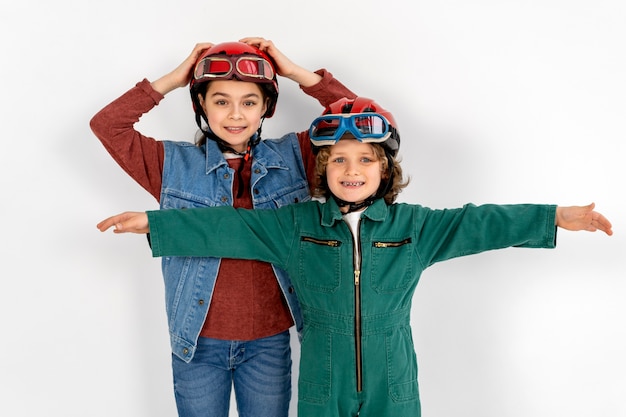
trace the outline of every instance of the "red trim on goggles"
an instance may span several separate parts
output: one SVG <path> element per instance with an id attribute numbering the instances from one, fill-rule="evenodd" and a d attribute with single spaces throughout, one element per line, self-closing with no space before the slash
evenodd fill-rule
<path id="1" fill-rule="evenodd" d="M 231 79 L 235 77 L 243 81 L 259 82 L 261 80 L 273 81 L 275 75 L 272 65 L 266 60 L 262 58 L 253 56 L 208 56 L 197 63 L 194 72 L 194 76 L 195 80 L 213 79 Z"/>
<path id="2" fill-rule="evenodd" d="M 335 144 L 347 132 L 351 133 L 357 140 L 366 143 L 381 143 L 386 141 L 391 134 L 389 123 L 382 115 L 375 113 L 360 113 L 356 114 L 324 115 L 313 121 L 309 130 L 310 140 L 314 146 L 325 146 Z"/>

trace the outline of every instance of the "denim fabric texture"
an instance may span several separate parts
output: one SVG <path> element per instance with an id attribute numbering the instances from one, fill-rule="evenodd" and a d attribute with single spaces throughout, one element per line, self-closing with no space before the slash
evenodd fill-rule
<path id="1" fill-rule="evenodd" d="M 234 172 L 228 165 L 216 143 L 209 139 L 202 148 L 186 142 L 164 142 L 165 154 L 161 200 L 161 209 L 180 209 L 200 207 L 231 206 L 233 202 L 232 187 Z M 172 352 L 184 361 L 190 362 L 194 355 L 197 341 L 209 308 L 220 264 L 220 258 L 196 257 L 167 257 L 162 259 L 162 270 L 165 283 L 166 305 Z M 253 148 L 252 176 L 251 180 L 253 204 L 254 208 L 273 209 L 291 204 L 310 200 L 308 184 L 297 137 L 293 132 L 279 139 L 263 140 Z M 288 275 L 283 269 L 273 268 L 298 330 L 303 328 L 299 304 Z"/>
<path id="2" fill-rule="evenodd" d="M 174 388 L 179 417 L 206 417 L 209 409 L 211 417 L 228 417 L 230 404 L 231 386 L 234 390 L 239 417 L 287 417 L 291 395 L 291 352 L 289 330 L 274 336 L 244 342 L 220 340 L 200 337 L 194 357 L 189 363 L 172 354 L 172 365 L 174 376 Z"/>

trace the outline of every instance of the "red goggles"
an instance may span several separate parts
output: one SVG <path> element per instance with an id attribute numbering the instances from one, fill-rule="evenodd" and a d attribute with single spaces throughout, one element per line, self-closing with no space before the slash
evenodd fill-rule
<path id="1" fill-rule="evenodd" d="M 237 78 L 242 81 L 248 81 L 257 82 L 265 80 L 272 81 L 275 75 L 272 65 L 265 59 L 253 56 L 208 56 L 197 63 L 194 72 L 194 80 L 229 79 Z"/>

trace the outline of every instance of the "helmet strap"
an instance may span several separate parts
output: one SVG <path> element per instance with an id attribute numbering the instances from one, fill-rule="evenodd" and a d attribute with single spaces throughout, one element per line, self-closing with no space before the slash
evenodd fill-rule
<path id="1" fill-rule="evenodd" d="M 362 209 L 362 208 L 370 206 L 375 200 L 374 196 L 371 196 L 359 203 L 349 202 L 343 200 L 331 193 L 332 198 L 333 198 L 339 207 L 343 207 L 348 206 L 348 211 L 345 213 L 350 213 Z"/>

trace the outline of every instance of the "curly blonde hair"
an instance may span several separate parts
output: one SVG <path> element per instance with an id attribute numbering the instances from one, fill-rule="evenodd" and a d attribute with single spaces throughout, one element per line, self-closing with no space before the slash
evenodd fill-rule
<path id="1" fill-rule="evenodd" d="M 383 197 L 387 204 L 391 204 L 395 202 L 399 193 L 408 185 L 409 180 L 404 180 L 402 170 L 399 159 L 387 154 L 381 145 L 374 143 L 370 143 L 373 149 L 377 159 L 381 161 L 381 165 L 382 177 L 381 186 L 385 186 L 385 180 L 388 180 L 389 162 L 391 160 L 393 164 L 393 179 L 392 183 Z M 327 183 L 326 172 L 326 168 L 330 154 L 330 146 L 320 147 L 316 156 L 315 179 L 313 193 L 313 197 L 320 197 L 328 200 L 332 195 Z"/>

